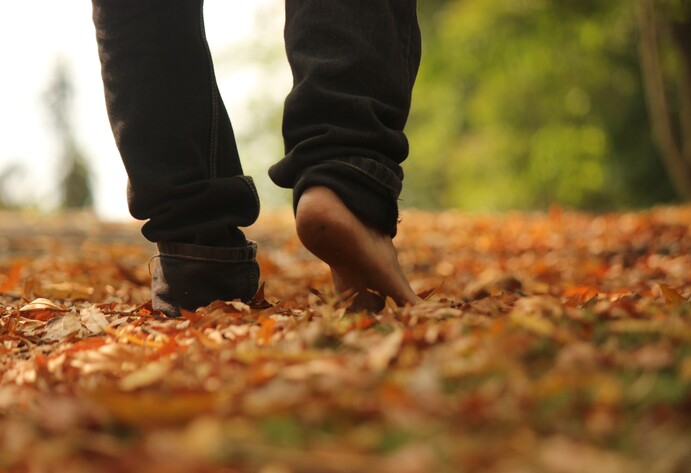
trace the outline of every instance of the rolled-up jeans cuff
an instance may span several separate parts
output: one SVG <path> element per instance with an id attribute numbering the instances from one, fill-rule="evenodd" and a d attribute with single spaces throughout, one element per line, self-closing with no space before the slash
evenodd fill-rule
<path id="1" fill-rule="evenodd" d="M 182 243 L 172 243 L 168 242 L 158 243 L 159 254 L 154 260 L 154 267 L 152 273 L 152 304 L 154 309 L 162 312 L 171 317 L 179 317 L 182 309 L 192 311 L 218 300 L 228 301 L 238 299 L 248 302 L 257 292 L 260 272 L 256 259 L 256 243 L 249 241 L 245 247 L 223 248 L 211 247 Z"/>
<path id="2" fill-rule="evenodd" d="M 253 261 L 256 259 L 257 249 L 256 243 L 248 240 L 246 245 L 242 247 L 211 247 L 185 243 L 167 242 L 162 242 L 156 243 L 160 256 L 168 256 L 200 261 L 231 262 L 242 262 Z"/>
<path id="3" fill-rule="evenodd" d="M 299 175 L 293 188 L 293 201 L 295 209 L 300 197 L 307 188 L 317 186 L 324 186 L 335 192 L 348 208 L 364 223 L 379 230 L 393 238 L 397 234 L 398 212 L 398 199 L 402 186 L 402 178 L 387 167 L 372 159 L 359 157 L 331 159 L 307 168 Z"/>

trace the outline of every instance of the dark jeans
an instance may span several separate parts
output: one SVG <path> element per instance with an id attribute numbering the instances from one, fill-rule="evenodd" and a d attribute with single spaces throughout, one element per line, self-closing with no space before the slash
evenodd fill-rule
<path id="1" fill-rule="evenodd" d="M 218 90 L 203 25 L 203 0 L 92 0 L 108 113 L 117 144 L 129 177 L 128 202 L 133 217 L 147 221 L 142 231 L 149 240 L 217 247 L 246 245 L 245 238 L 238 228 L 252 224 L 259 214 L 259 200 L 251 179 L 243 174 L 231 125 Z M 397 202 L 403 176 L 400 164 L 409 152 L 403 129 L 408 115 L 412 88 L 420 57 L 420 39 L 414 0 L 286 0 L 285 46 L 294 77 L 294 87 L 286 101 L 283 129 L 287 155 L 269 170 L 270 178 L 280 186 L 294 189 L 295 203 L 305 188 L 321 184 L 331 188 L 358 217 L 394 236 L 398 212 Z"/>

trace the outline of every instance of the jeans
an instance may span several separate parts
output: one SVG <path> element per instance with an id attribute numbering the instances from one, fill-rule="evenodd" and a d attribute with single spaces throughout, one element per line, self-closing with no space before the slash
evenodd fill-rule
<path id="1" fill-rule="evenodd" d="M 251 178 L 243 174 L 233 131 L 217 86 L 203 25 L 203 0 L 91 0 L 107 106 L 113 132 L 129 178 L 128 201 L 131 214 L 138 219 L 147 220 L 141 232 L 150 240 L 210 247 L 243 247 L 247 241 L 239 228 L 253 224 L 259 213 L 259 200 Z M 420 59 L 420 37 L 414 0 L 286 0 L 285 45 L 295 84 L 285 103 L 283 127 L 286 155 L 268 171 L 271 178 L 278 186 L 294 189 L 294 203 L 306 188 L 318 185 L 330 187 L 361 220 L 393 236 L 396 232 L 398 213 L 397 201 L 404 176 L 400 164 L 408 155 L 408 144 L 403 130 L 408 115 L 413 84 Z"/>

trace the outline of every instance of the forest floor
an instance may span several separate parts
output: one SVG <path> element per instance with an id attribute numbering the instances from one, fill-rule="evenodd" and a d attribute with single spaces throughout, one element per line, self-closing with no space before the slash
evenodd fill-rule
<path id="1" fill-rule="evenodd" d="M 593 215 L 553 209 L 549 212 L 482 215 L 404 211 L 397 243 L 403 267 L 425 302 L 401 309 L 390 302 L 380 313 L 350 313 L 346 301 L 330 293 L 327 268 L 304 250 L 295 237 L 291 211 L 267 211 L 247 236 L 259 242 L 263 289 L 251 303 L 218 302 L 178 319 L 165 319 L 150 307 L 148 262 L 154 251 L 133 225 L 100 223 L 87 215 L 36 216 L 0 213 L 0 472 L 316 473 L 547 472 L 682 473 L 691 468 L 691 205 L 628 213 Z"/>

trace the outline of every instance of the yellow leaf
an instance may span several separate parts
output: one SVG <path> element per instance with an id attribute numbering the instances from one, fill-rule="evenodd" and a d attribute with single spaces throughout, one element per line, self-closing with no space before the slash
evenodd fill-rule
<path id="1" fill-rule="evenodd" d="M 608 405 L 614 405 L 620 402 L 622 395 L 621 385 L 613 378 L 603 376 L 593 383 L 595 388 L 595 398 L 597 402 Z"/>
<path id="2" fill-rule="evenodd" d="M 680 368 L 680 375 L 682 380 L 687 381 L 691 381 L 691 357 L 686 357 L 682 360 Z"/>
<path id="3" fill-rule="evenodd" d="M 140 369 L 129 374 L 120 380 L 119 385 L 120 388 L 125 391 L 132 391 L 144 387 L 149 386 L 164 378 L 170 369 L 170 363 L 161 361 L 146 364 Z"/>
<path id="4" fill-rule="evenodd" d="M 554 324 L 548 319 L 539 316 L 527 314 L 515 311 L 510 314 L 510 320 L 515 324 L 529 331 L 539 335 L 550 336 L 555 332 L 556 328 Z"/>
<path id="5" fill-rule="evenodd" d="M 46 284 L 41 287 L 41 294 L 49 298 L 60 299 L 85 300 L 94 294 L 94 288 L 71 282 L 63 282 L 65 283 Z"/>

